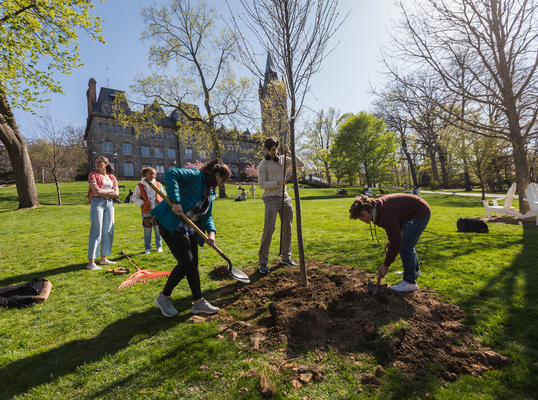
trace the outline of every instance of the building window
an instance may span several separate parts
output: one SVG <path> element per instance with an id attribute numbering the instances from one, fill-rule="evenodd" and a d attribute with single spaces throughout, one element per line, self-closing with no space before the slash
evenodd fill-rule
<path id="1" fill-rule="evenodd" d="M 168 157 L 169 158 L 174 158 L 174 160 L 176 156 L 175 149 L 169 149 L 171 148 L 167 149 Z"/>
<path id="2" fill-rule="evenodd" d="M 134 136 L 135 136 L 135 131 L 134 127 L 131 127 L 131 135 Z"/>
<path id="3" fill-rule="evenodd" d="M 158 158 L 163 158 L 163 149 L 158 147 L 156 147 L 155 150 L 155 157 Z"/>
<path id="4" fill-rule="evenodd" d="M 109 131 L 109 127 L 107 123 L 105 126 L 105 132 L 108 133 Z"/>
<path id="5" fill-rule="evenodd" d="M 192 159 L 193 157 L 193 153 L 192 149 L 185 149 L 185 158 Z"/>
<path id="6" fill-rule="evenodd" d="M 206 156 L 207 152 L 202 150 L 201 152 L 200 150 L 199 156 L 201 160 L 204 160 L 208 157 Z"/>
<path id="7" fill-rule="evenodd" d="M 167 140 L 170 139 L 170 136 L 168 132 L 166 135 L 166 138 Z"/>
<path id="8" fill-rule="evenodd" d="M 124 175 L 127 176 L 134 176 L 134 167 L 133 163 L 124 163 Z"/>
<path id="9" fill-rule="evenodd" d="M 156 165 L 155 170 L 156 168 L 157 174 L 157 179 L 163 179 L 164 177 L 164 166 L 162 165 Z"/>
<path id="10" fill-rule="evenodd" d="M 146 168 L 150 168 L 152 166 L 148 164 L 143 164 L 142 167 L 142 169 Z"/>
<path id="11" fill-rule="evenodd" d="M 112 125 L 112 133 L 116 133 L 116 129 L 115 125 Z"/>
<path id="12" fill-rule="evenodd" d="M 132 149 L 132 144 L 123 143 L 123 154 L 126 155 L 131 155 L 133 154 Z"/>
<path id="13" fill-rule="evenodd" d="M 113 143 L 111 142 L 103 142 L 103 153 L 107 153 L 112 154 L 113 152 Z"/>
<path id="14" fill-rule="evenodd" d="M 141 156 L 144 157 L 151 157 L 150 148 L 151 147 L 145 146 L 141 146 Z"/>
<path id="15" fill-rule="evenodd" d="M 105 107 L 104 109 L 104 113 L 107 117 L 109 115 L 109 111 L 108 107 Z"/>
<path id="16" fill-rule="evenodd" d="M 175 167 L 175 165 L 170 165 L 168 168 L 168 170 L 174 169 Z"/>
<path id="17" fill-rule="evenodd" d="M 232 147 L 229 143 L 228 146 L 227 150 L 228 148 L 228 150 L 232 150 Z"/>
<path id="18" fill-rule="evenodd" d="M 99 124 L 99 132 L 102 132 L 102 126 L 103 125 Z"/>

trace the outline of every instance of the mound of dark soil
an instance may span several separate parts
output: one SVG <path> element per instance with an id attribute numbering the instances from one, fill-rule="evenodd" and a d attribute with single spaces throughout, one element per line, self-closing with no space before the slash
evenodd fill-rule
<path id="1" fill-rule="evenodd" d="M 466 316 L 458 306 L 445 303 L 437 292 L 422 288 L 415 292 L 404 294 L 385 288 L 375 295 L 366 293 L 367 283 L 375 280 L 374 275 L 353 268 L 308 261 L 307 265 L 309 280 L 309 286 L 302 286 L 298 267 L 280 269 L 248 285 L 233 284 L 223 287 L 215 304 L 223 307 L 221 316 L 228 319 L 231 311 L 242 316 L 243 321 L 232 324 L 232 329 L 242 335 L 260 339 L 255 344 L 262 350 L 268 350 L 279 343 L 283 343 L 307 350 L 333 350 L 344 354 L 353 353 L 374 354 L 378 360 L 394 366 L 407 375 L 419 376 L 434 372 L 428 370 L 429 363 L 438 363 L 445 371 L 436 373 L 450 380 L 457 379 L 456 373 L 465 373 L 478 376 L 487 369 L 508 364 L 510 360 L 485 348 L 471 336 L 462 321 Z M 271 315 L 260 318 L 268 305 Z M 228 296 L 233 293 L 239 296 L 232 299 Z"/>

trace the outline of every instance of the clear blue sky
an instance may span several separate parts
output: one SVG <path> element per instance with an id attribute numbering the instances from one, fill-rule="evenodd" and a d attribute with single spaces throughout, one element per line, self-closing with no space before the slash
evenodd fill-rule
<path id="1" fill-rule="evenodd" d="M 82 32 L 79 39 L 80 49 L 84 66 L 72 72 L 70 76 L 58 76 L 66 95 L 53 95 L 46 105 L 53 117 L 71 121 L 76 125 L 85 126 L 87 117 L 86 100 L 86 92 L 89 79 L 93 77 L 97 82 L 97 94 L 102 86 L 107 87 L 107 67 L 110 88 L 128 91 L 128 87 L 138 73 L 150 73 L 147 54 L 149 47 L 140 41 L 140 35 L 144 28 L 140 15 L 140 6 L 148 6 L 153 2 L 148 0 L 108 0 L 104 2 L 94 1 L 95 7 L 93 13 L 104 19 L 103 35 L 108 44 L 103 45 L 93 41 Z M 337 48 L 325 59 L 323 71 L 312 80 L 312 91 L 314 95 L 307 98 L 304 104 L 309 108 L 317 110 L 333 107 L 342 112 L 356 112 L 368 109 L 371 101 L 367 92 L 369 80 L 376 81 L 381 65 L 375 60 L 379 53 L 379 46 L 386 43 L 389 39 L 388 30 L 391 18 L 396 18 L 397 13 L 391 0 L 339 0 L 340 13 L 344 15 L 351 10 L 347 20 L 334 37 L 332 44 L 340 42 Z M 15 109 L 15 116 L 24 136 L 34 118 L 31 114 Z M 216 8 L 219 13 L 228 18 L 229 12 L 224 0 L 205 0 Z M 231 5 L 239 10 L 239 0 L 230 0 Z M 261 64 L 265 65 L 265 56 L 260 59 Z"/>

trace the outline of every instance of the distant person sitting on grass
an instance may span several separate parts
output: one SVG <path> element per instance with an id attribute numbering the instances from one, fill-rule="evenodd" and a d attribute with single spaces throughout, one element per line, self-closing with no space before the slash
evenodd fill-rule
<path id="1" fill-rule="evenodd" d="M 132 203 L 132 197 L 133 193 L 132 190 L 129 189 L 129 192 L 124 201 L 126 203 Z"/>
<path id="2" fill-rule="evenodd" d="M 374 227 L 379 226 L 386 231 L 389 241 L 385 245 L 386 254 L 383 264 L 377 269 L 383 278 L 388 272 L 388 267 L 392 264 L 399 252 L 403 266 L 403 280 L 396 285 L 390 287 L 393 291 L 406 292 L 417 290 L 416 278 L 421 275 L 415 247 L 422 233 L 428 224 L 431 214 L 430 208 L 426 201 L 419 197 L 407 194 L 391 194 L 373 200 L 364 195 L 357 196 L 349 211 L 351 219 L 358 219 L 368 224 L 374 223 Z"/>
<path id="3" fill-rule="evenodd" d="M 178 262 L 172 271 L 162 291 L 155 299 L 155 303 L 166 317 L 173 317 L 178 314 L 173 305 L 171 295 L 173 290 L 185 276 L 193 296 L 194 304 L 191 312 L 195 314 L 215 314 L 220 309 L 210 304 L 202 295 L 198 263 L 198 245 L 203 247 L 204 241 L 188 223 L 179 215 L 183 213 L 203 231 L 207 232 L 208 244 L 214 244 L 216 231 L 212 215 L 212 205 L 216 196 L 215 189 L 229 179 L 231 173 L 227 165 L 217 158 L 201 166 L 200 170 L 193 168 L 188 169 L 180 168 L 169 170 L 165 173 L 164 180 L 169 200 L 173 203 L 173 207 L 169 206 L 167 202 L 160 202 L 150 213 L 156 217 L 160 225 L 160 232 L 163 239 Z"/>
<path id="4" fill-rule="evenodd" d="M 242 201 L 246 201 L 247 199 L 247 194 L 245 190 L 246 189 L 242 189 L 241 195 L 241 199 Z"/>
<path id="5" fill-rule="evenodd" d="M 96 170 L 91 172 L 88 177 L 89 187 L 87 196 L 91 205 L 90 210 L 90 216 L 91 224 L 89 238 L 87 270 L 100 270 L 101 268 L 95 264 L 94 260 L 100 255 L 100 265 L 111 265 L 116 263 L 105 258 L 110 255 L 113 243 L 114 231 L 114 201 L 119 195 L 118 184 L 116 179 L 112 173 L 115 172 L 106 157 L 100 156 L 95 159 Z"/>
<path id="6" fill-rule="evenodd" d="M 242 201 L 242 196 L 240 191 L 237 195 L 237 197 L 235 199 L 236 203 L 238 201 Z"/>

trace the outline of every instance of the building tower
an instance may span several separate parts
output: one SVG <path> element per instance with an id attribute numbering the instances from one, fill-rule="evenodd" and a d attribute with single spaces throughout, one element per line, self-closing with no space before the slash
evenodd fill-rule
<path id="1" fill-rule="evenodd" d="M 287 136 L 289 130 L 288 128 L 286 108 L 287 108 L 287 95 L 285 83 L 279 79 L 272 58 L 268 52 L 264 81 L 263 84 L 259 83 L 259 96 L 262 118 L 262 133 L 264 137 L 275 136 L 283 143 L 284 136 Z"/>

